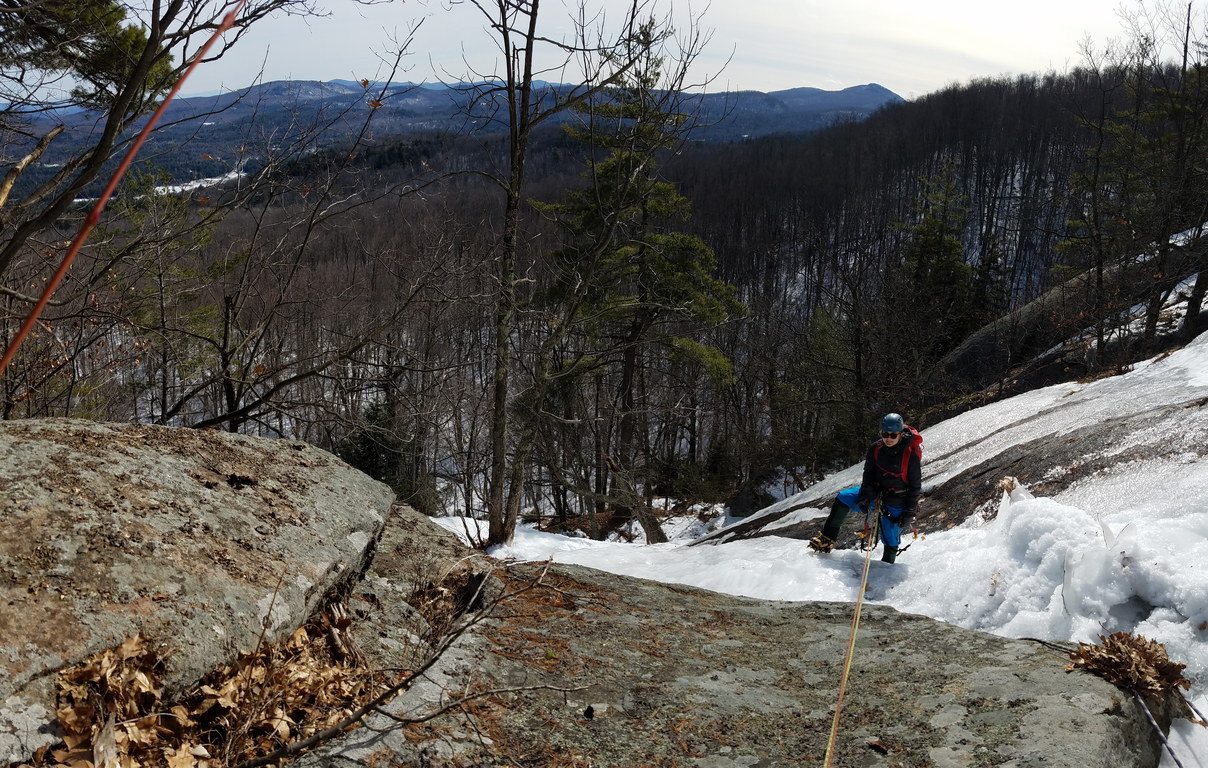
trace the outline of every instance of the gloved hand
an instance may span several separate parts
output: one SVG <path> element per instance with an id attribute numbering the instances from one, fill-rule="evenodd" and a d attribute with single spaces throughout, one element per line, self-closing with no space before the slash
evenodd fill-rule
<path id="1" fill-rule="evenodd" d="M 873 497 L 872 493 L 866 493 L 863 488 L 862 488 L 859 494 L 857 503 L 858 509 L 862 512 L 867 513 L 870 509 L 872 505 Z"/>
<path id="2" fill-rule="evenodd" d="M 898 522 L 902 531 L 910 530 L 917 535 L 917 530 L 914 526 L 915 520 L 915 515 L 913 511 L 905 511 L 900 517 Z"/>

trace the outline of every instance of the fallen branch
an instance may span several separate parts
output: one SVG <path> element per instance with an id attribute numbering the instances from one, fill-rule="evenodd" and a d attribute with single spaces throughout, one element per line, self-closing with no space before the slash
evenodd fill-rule
<path id="1" fill-rule="evenodd" d="M 365 718 L 371 714 L 380 714 L 402 725 L 426 722 L 447 713 L 469 701 L 499 693 L 545 688 L 561 690 L 553 687 L 537 686 L 531 689 L 524 688 L 489 690 L 456 699 L 426 714 L 412 718 L 397 716 L 383 710 L 382 706 L 412 686 L 416 680 L 425 675 L 456 642 L 471 629 L 489 618 L 502 603 L 541 586 L 551 564 L 547 560 L 540 573 L 521 588 L 500 594 L 473 613 L 463 615 L 463 620 L 443 635 L 418 668 L 409 671 L 402 680 L 392 685 L 334 725 L 301 740 L 290 743 L 272 752 L 239 763 L 233 768 L 254 768 L 277 763 L 283 759 L 294 756 L 340 736 L 353 726 L 364 724 Z M 482 596 L 483 589 L 488 580 L 483 578 L 468 603 L 473 606 Z M 581 690 L 574 688 L 565 690 Z"/>

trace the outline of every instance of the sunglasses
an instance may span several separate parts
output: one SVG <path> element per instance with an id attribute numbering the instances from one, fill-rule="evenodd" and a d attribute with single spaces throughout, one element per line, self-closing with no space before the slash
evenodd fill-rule
<path id="1" fill-rule="evenodd" d="M 888 439 L 892 439 L 900 437 L 901 433 L 899 432 L 895 432 L 883 431 L 880 433 L 882 438 Z"/>

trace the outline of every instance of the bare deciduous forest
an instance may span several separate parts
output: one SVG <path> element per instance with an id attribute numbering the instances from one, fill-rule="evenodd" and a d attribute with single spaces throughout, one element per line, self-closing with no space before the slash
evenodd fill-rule
<path id="1" fill-rule="evenodd" d="M 511 54 L 498 71 L 465 78 L 465 132 L 376 132 L 373 91 L 354 111 L 304 117 L 276 134 L 249 118 L 240 144 L 257 169 L 219 186 L 162 194 L 153 155 L 125 180 L 67 278 L 0 380 L 4 418 L 61 417 L 140 422 L 299 438 L 334 451 L 428 514 L 471 513 L 491 520 L 490 544 L 507 540 L 519 519 L 532 515 L 597 536 L 635 519 L 658 541 L 652 497 L 752 503 L 771 482 L 801 482 L 861 455 L 874 415 L 896 409 L 918 426 L 1022 388 L 1119 369 L 1201 333 L 1208 190 L 1208 63 L 1196 28 L 1136 18 L 1129 41 L 1070 71 L 970 82 L 820 130 L 728 142 L 695 140 L 685 95 L 705 36 L 659 24 L 650 1 L 614 29 L 580 29 L 580 38 L 543 51 L 537 4 L 473 0 Z M 97 17 L 121 28 L 128 10 L 115 0 L 91 0 L 67 14 L 56 4 L 20 4 L 0 18 L 11 49 L 0 56 L 0 321 L 7 346 L 89 210 L 78 198 L 128 142 L 131 130 L 183 71 L 179 55 L 207 31 L 204 3 L 126 36 L 95 35 Z M 58 134 L 41 115 L 72 104 L 97 114 L 94 139 L 36 184 L 26 183 Z M 582 81 L 551 90 L 538 83 L 539 56 L 587 58 Z M 1078 356 L 1047 367 L 1034 364 L 1051 346 L 1090 327 Z M 1178 290 L 1191 307 L 1181 328 L 1166 328 L 1161 307 Z M 294 0 L 262 0 L 243 11 L 240 30 Z M 81 86 L 57 102 L 44 99 L 46 83 L 67 74 Z M 52 65 L 44 57 L 55 38 L 85 41 Z M 359 126 L 349 141 L 329 141 L 336 120 Z M 1134 321 L 1143 324 L 1142 342 L 1124 342 L 1120 330 Z M 1182 61 L 1161 57 L 1172 37 Z"/>

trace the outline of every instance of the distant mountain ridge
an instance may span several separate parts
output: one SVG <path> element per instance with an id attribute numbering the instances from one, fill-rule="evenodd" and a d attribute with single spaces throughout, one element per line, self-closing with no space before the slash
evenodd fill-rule
<path id="1" fill-rule="evenodd" d="M 706 115 L 720 120 L 705 135 L 692 137 L 727 140 L 777 134 L 810 133 L 838 122 L 861 120 L 885 106 L 903 102 L 903 98 L 878 84 L 872 83 L 832 91 L 811 87 L 801 87 L 771 92 L 747 91 L 706 95 L 698 97 Z"/>
<path id="2" fill-rule="evenodd" d="M 835 92 L 812 87 L 802 87 L 772 92 L 767 95 L 781 100 L 791 107 L 814 110 L 839 108 L 861 110 L 875 110 L 887 103 L 904 101 L 901 97 L 878 84 L 872 83 L 849 87 Z"/>
<path id="3" fill-rule="evenodd" d="M 506 123 L 485 114 L 489 99 L 475 104 L 476 117 L 468 117 L 471 94 L 467 84 L 386 84 L 344 80 L 321 81 L 293 80 L 260 83 L 220 94 L 179 97 L 172 101 L 141 155 L 177 183 L 222 177 L 235 169 L 255 171 L 264 143 L 281 147 L 303 135 L 310 136 L 311 151 L 340 148 L 355 142 L 372 110 L 371 135 L 377 143 L 415 136 L 489 134 L 506 131 Z M 881 108 L 904 101 L 900 96 L 875 83 L 833 91 L 804 87 L 771 92 L 743 91 L 685 95 L 680 108 L 696 116 L 687 136 L 692 141 L 733 142 L 775 134 L 808 134 L 840 122 L 860 121 Z M 30 186 L 44 180 L 96 130 L 99 115 L 87 110 L 61 110 L 34 116 L 32 135 L 46 134 L 56 122 L 65 124 L 68 130 L 45 154 L 41 166 L 24 175 L 22 183 Z M 573 86 L 539 83 L 540 94 L 554 95 L 566 92 Z M 505 104 L 499 103 L 498 115 L 506 114 Z"/>
<path id="4" fill-rule="evenodd" d="M 465 108 L 469 99 L 464 86 L 457 84 L 406 83 L 391 85 L 343 80 L 319 81 L 299 81 L 266 82 L 215 96 L 179 97 L 169 110 L 178 119 L 189 114 L 226 110 L 212 119 L 217 125 L 246 119 L 254 106 L 264 120 L 282 108 L 296 117 L 299 109 L 332 112 L 355 106 L 356 102 L 381 101 L 374 118 L 376 134 L 403 134 L 427 130 L 462 130 L 466 124 Z M 841 121 L 862 119 L 884 106 L 904 101 L 900 96 L 878 84 L 873 83 L 832 91 L 807 86 L 771 92 L 743 91 L 685 95 L 685 108 L 699 111 L 699 124 L 690 137 L 697 140 L 728 141 L 779 133 L 809 133 Z M 571 86 L 540 82 L 537 87 L 551 91 L 565 91 Z"/>

